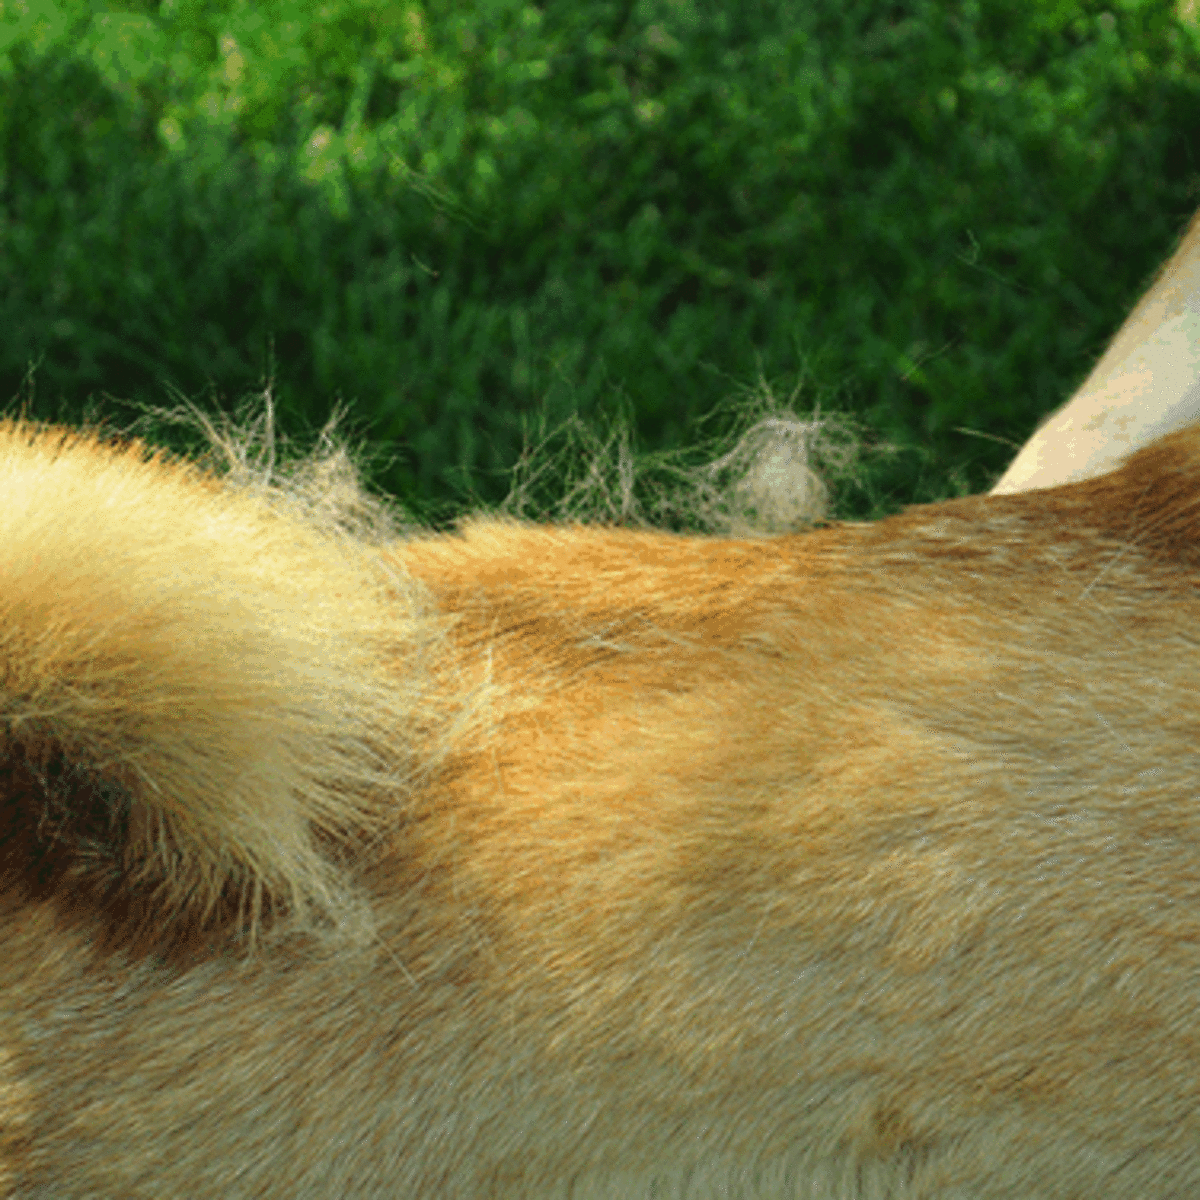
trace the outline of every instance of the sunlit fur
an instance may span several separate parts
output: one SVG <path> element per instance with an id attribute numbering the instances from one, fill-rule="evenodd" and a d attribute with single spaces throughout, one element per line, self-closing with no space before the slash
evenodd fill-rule
<path id="1" fill-rule="evenodd" d="M 396 525 L 328 446 L 290 475 L 244 461 L 225 435 L 213 435 L 236 470 L 212 471 L 84 434 L 8 422 L 0 435 L 0 1194 L 16 1197 L 237 1198 L 803 1197 L 807 1200 L 1080 1200 L 1200 1196 L 1200 824 L 1195 654 L 1200 626 L 1200 430 L 1186 429 L 1136 454 L 1119 471 L 1067 487 L 919 506 L 891 519 L 766 536 L 706 536 L 483 516 L 440 536 Z"/>
<path id="2" fill-rule="evenodd" d="M 1200 212 L 1193 217 L 1172 257 L 1161 267 L 1151 285 L 1072 398 L 1043 422 L 1021 449 L 992 491 L 996 495 L 1069 483 L 1111 470 L 1130 454 L 1162 436 L 1200 420 Z"/>

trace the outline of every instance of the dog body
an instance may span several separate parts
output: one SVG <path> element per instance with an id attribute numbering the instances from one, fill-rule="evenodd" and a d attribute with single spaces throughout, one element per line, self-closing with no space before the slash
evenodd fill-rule
<path id="1" fill-rule="evenodd" d="M 884 521 L 751 541 L 477 521 L 459 535 L 358 546 L 179 465 L 12 425 L 2 435 L 6 505 L 6 842 L 0 945 L 0 1179 L 11 1196 L 459 1196 L 1168 1197 L 1200 1190 L 1200 1062 L 1193 1024 L 1200 963 L 1200 814 L 1194 802 L 1200 432 L 1186 430 L 1138 454 L 1119 472 L 1061 489 L 930 505 Z"/>
<path id="2" fill-rule="evenodd" d="M 873 524 L 839 524 L 774 538 L 704 538 L 641 530 L 474 519 L 453 535 L 368 536 L 363 495 L 336 473 L 290 490 L 245 483 L 94 436 L 7 422 L 0 432 L 0 1194 L 21 1198 L 310 1197 L 803 1197 L 807 1200 L 1082 1200 L 1200 1195 L 1200 827 L 1195 649 L 1200 619 L 1200 430 L 1189 426 L 1142 447 L 1116 470 L 1066 485 L 924 506 Z"/>

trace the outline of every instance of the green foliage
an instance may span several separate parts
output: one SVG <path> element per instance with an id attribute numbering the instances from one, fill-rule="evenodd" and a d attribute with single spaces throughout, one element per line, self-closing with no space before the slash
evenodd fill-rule
<path id="1" fill-rule="evenodd" d="M 759 375 L 851 408 L 894 443 L 927 449 L 881 462 L 877 486 L 897 503 L 986 486 L 1027 432 L 1082 376 L 1196 202 L 1191 138 L 1200 106 L 1197 38 L 1161 0 L 1014 5 L 996 0 L 823 0 L 805 5 L 658 0 L 537 7 L 515 0 L 420 5 L 364 0 L 256 5 L 240 0 L 105 4 L 0 3 L 0 314 L 8 335 L 0 352 L 0 387 L 12 396 L 34 362 L 38 412 L 60 398 L 68 415 L 101 389 L 134 400 L 161 400 L 163 383 L 235 396 L 273 372 L 285 411 L 314 423 L 343 395 L 398 456 L 382 483 L 410 499 L 446 499 L 454 482 L 498 499 L 530 416 L 591 413 L 626 395 L 651 446 L 677 445 L 696 417 Z"/>

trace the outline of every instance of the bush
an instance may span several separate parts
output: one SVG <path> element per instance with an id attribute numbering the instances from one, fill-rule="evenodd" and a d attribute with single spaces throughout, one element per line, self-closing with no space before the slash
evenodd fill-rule
<path id="1" fill-rule="evenodd" d="M 699 414 L 760 377 L 778 390 L 806 380 L 810 398 L 852 409 L 892 442 L 928 450 L 881 461 L 877 486 L 893 504 L 986 487 L 1036 420 L 1082 377 L 1196 202 L 1190 140 L 1200 105 L 1196 37 L 1158 0 L 1114 4 L 832 0 L 722 6 L 667 0 L 536 8 L 511 0 L 439 6 L 437 15 L 371 0 L 260 8 L 239 3 L 142 4 L 109 13 L 76 0 L 0 14 L 0 300 L 0 385 L 12 396 L 35 363 L 33 411 L 71 415 L 101 389 L 132 401 L 162 400 L 162 384 L 237 396 L 271 374 L 290 422 L 318 422 L 339 396 L 397 455 L 380 482 L 411 501 L 445 501 L 470 487 L 498 500 L 531 417 L 587 416 L 627 396 L 648 446 L 674 447 Z"/>

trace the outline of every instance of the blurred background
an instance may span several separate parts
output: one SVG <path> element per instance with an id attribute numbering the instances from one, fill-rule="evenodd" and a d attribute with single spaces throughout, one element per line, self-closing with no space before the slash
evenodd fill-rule
<path id="1" fill-rule="evenodd" d="M 515 0 L 92 3 L 0 0 L 0 393 L 10 410 L 59 421 L 103 414 L 121 425 L 142 405 L 187 398 L 225 412 L 269 384 L 283 427 L 302 441 L 342 402 L 354 431 L 374 448 L 374 482 L 435 522 L 474 500 L 500 500 L 528 438 L 575 415 L 594 428 L 623 413 L 643 450 L 669 450 L 721 431 L 754 396 L 847 415 L 893 452 L 868 457 L 868 475 L 837 498 L 838 515 L 868 516 L 989 487 L 1035 424 L 1077 386 L 1200 202 L 1200 39 L 1193 5 L 1149 0 L 907 0 L 738 0 L 583 0 L 541 7 Z"/>

